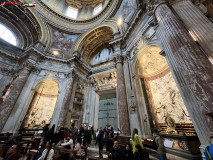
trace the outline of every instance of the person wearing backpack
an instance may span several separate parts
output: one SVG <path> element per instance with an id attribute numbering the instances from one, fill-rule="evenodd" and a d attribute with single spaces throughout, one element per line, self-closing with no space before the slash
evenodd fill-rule
<path id="1" fill-rule="evenodd" d="M 213 160 L 213 132 L 210 132 L 210 146 L 207 146 L 204 153 L 205 155 L 206 160 Z"/>
<path id="2" fill-rule="evenodd" d="M 153 133 L 154 141 L 156 143 L 157 151 L 159 158 L 159 160 L 167 160 L 166 154 L 166 150 L 164 144 L 163 138 L 159 135 L 159 133 L 155 128 Z"/>

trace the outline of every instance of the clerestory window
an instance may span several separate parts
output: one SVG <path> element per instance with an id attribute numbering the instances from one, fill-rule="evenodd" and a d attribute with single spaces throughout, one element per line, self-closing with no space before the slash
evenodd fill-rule
<path id="1" fill-rule="evenodd" d="M 77 18 L 78 10 L 78 9 L 68 6 L 67 10 L 66 11 L 65 15 L 71 18 L 76 19 Z"/>
<path id="2" fill-rule="evenodd" d="M 15 46 L 17 46 L 17 39 L 15 35 L 8 27 L 1 23 L 0 24 L 0 38 Z"/>
<path id="3" fill-rule="evenodd" d="M 98 5 L 98 6 L 94 8 L 94 13 L 93 14 L 95 15 L 101 12 L 102 8 L 102 4 Z"/>

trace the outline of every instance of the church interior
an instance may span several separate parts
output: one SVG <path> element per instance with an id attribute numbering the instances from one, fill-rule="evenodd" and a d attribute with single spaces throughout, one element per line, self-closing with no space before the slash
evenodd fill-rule
<path id="1" fill-rule="evenodd" d="M 163 139 L 168 160 L 205 159 L 204 150 L 210 143 L 209 133 L 213 132 L 213 4 L 213 0 L 31 0 L 3 0 L 0 7 L 0 137 L 6 133 L 16 137 L 20 133 L 28 139 L 26 156 L 30 153 L 30 143 L 44 131 L 47 125 L 50 129 L 54 124 L 56 133 L 61 127 L 68 128 L 92 127 L 95 132 L 106 127 L 111 127 L 118 136 L 119 145 L 130 142 L 134 128 L 137 128 L 139 136 L 142 140 L 144 148 L 149 152 L 151 158 L 155 159 L 156 152 L 152 149 L 153 133 L 156 128 Z M 0 145 L 0 158 L 3 154 L 2 150 L 5 143 L 1 140 Z M 92 145 L 87 147 L 89 156 Z M 92 142 L 96 139 L 92 136 Z"/>

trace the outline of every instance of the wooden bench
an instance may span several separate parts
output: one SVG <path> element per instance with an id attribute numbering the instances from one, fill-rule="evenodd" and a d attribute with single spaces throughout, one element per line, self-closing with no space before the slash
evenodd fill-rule
<path id="1" fill-rule="evenodd" d="M 77 155 L 77 159 L 84 160 L 88 159 L 87 158 L 87 147 L 85 146 L 81 146 L 81 148 L 84 152 L 84 155 L 78 156 Z"/>
<path id="2" fill-rule="evenodd" d="M 107 155 L 107 158 L 102 158 L 91 156 L 87 156 L 88 160 L 110 160 L 108 159 L 109 151 L 103 150 L 101 150 L 100 153 L 102 155 Z"/>
<path id="3" fill-rule="evenodd" d="M 59 154 L 61 153 L 68 153 L 73 155 L 73 160 L 76 160 L 76 157 L 77 151 L 75 150 L 68 149 L 56 147 L 55 146 L 54 151 L 57 153 L 53 155 L 53 160 L 60 160 L 62 155 Z"/>
<path id="4" fill-rule="evenodd" d="M 2 157 L 4 152 L 6 148 L 6 144 L 0 144 L 0 157 Z"/>

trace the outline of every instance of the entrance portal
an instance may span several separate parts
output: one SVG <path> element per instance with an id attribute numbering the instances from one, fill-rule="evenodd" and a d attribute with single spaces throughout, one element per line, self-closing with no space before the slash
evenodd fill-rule
<path id="1" fill-rule="evenodd" d="M 116 130 L 118 129 L 118 125 L 117 108 L 117 103 L 116 94 L 109 94 L 107 95 L 102 95 L 100 96 L 99 107 L 98 124 L 98 128 L 102 128 L 102 129 L 107 126 L 111 126 L 110 125 Z"/>

